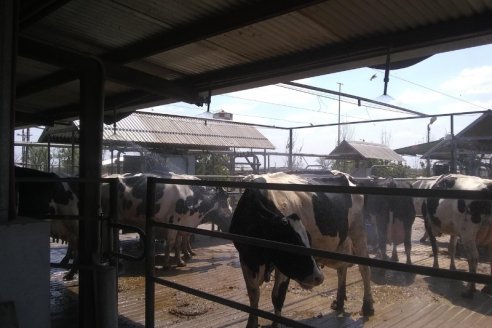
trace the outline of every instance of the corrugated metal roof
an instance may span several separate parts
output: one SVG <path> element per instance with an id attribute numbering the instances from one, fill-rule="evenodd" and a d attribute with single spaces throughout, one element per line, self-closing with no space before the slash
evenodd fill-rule
<path id="1" fill-rule="evenodd" d="M 19 58 L 17 68 L 17 123 L 51 124 L 56 120 L 69 122 L 79 117 L 79 85 L 75 71 L 78 67 L 66 67 L 66 62 L 57 60 L 69 54 L 99 59 L 112 69 L 106 69 L 107 76 L 105 109 L 109 117 L 114 111 L 123 112 L 153 105 L 185 101 L 193 104 L 203 102 L 209 89 L 215 95 L 231 91 L 356 68 L 384 64 L 386 54 L 390 48 L 392 64 L 438 53 L 492 42 L 492 0 L 404 1 L 370 0 L 287 0 L 283 1 L 237 0 L 182 1 L 110 0 L 90 1 L 82 0 L 54 1 L 47 5 L 42 1 L 22 1 L 20 17 Z M 155 87 L 155 79 L 167 83 L 165 87 Z M 141 78 L 144 72 L 151 78 Z M 71 69 L 72 77 L 66 72 Z"/>
<path id="2" fill-rule="evenodd" d="M 255 127 L 230 121 L 183 117 L 145 112 L 136 112 L 116 122 L 116 128 L 112 125 L 104 125 L 103 139 L 106 144 L 113 143 L 117 144 L 132 143 L 159 146 L 165 146 L 199 150 L 212 148 L 217 149 L 245 148 L 254 149 L 275 149 L 274 145 L 258 131 Z M 71 131 L 65 127 L 59 127 L 57 132 L 57 128 L 47 128 L 40 138 L 40 142 L 46 142 L 49 133 L 53 142 L 71 142 Z M 79 121 L 74 121 L 75 127 L 79 128 Z"/>
<path id="3" fill-rule="evenodd" d="M 398 161 L 400 162 L 404 160 L 401 156 L 386 146 L 381 144 L 372 143 L 357 141 L 349 141 L 343 140 L 326 158 L 333 159 L 355 160 L 372 159 L 376 159 L 394 161 Z"/>
<path id="4" fill-rule="evenodd" d="M 394 150 L 400 154 L 411 155 L 416 156 L 421 154 L 423 159 L 449 160 L 452 158 L 452 150 L 454 142 L 457 155 L 467 155 L 488 154 L 492 153 L 492 133 L 491 129 L 492 123 L 492 112 L 487 111 L 467 126 L 457 134 L 455 136 L 453 141 L 450 136 L 428 143 L 418 145 L 414 145 L 401 148 Z"/>

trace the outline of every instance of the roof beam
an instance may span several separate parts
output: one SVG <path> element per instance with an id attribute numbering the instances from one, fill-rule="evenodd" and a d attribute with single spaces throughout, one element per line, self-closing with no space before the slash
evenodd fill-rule
<path id="1" fill-rule="evenodd" d="M 217 17 L 212 20 L 208 17 L 205 23 L 202 21 L 183 27 L 181 30 L 164 33 L 154 38 L 148 39 L 142 42 L 138 42 L 112 51 L 101 56 L 105 61 L 122 64 L 127 63 L 150 56 L 207 38 L 222 34 L 230 31 L 236 29 L 256 23 L 303 8 L 323 2 L 328 0 L 273 0 L 271 1 L 260 1 L 255 5 L 248 5 L 236 10 Z M 36 80 L 20 87 L 19 94 L 25 96 L 55 87 L 60 84 L 68 83 L 76 77 L 69 79 L 67 72 L 56 72 L 48 77 L 49 83 L 42 79 Z"/>
<path id="2" fill-rule="evenodd" d="M 38 80 L 35 82 L 27 83 L 19 87 L 19 92 L 20 96 L 26 96 L 37 90 L 36 87 L 41 83 L 45 83 L 54 86 L 55 83 L 60 82 L 67 83 L 77 78 L 77 71 L 84 68 L 90 58 L 94 58 L 63 49 L 58 48 L 25 38 L 20 37 L 19 40 L 19 55 L 50 64 L 70 68 L 67 70 L 61 70 Z M 156 76 L 149 74 L 130 68 L 104 61 L 107 77 L 116 82 L 138 89 L 150 92 L 157 95 L 164 97 L 174 98 L 179 101 L 183 101 L 194 104 L 201 104 L 203 101 L 202 97 L 192 88 L 184 82 L 174 82 L 162 79 Z"/>
<path id="3" fill-rule="evenodd" d="M 211 90 L 220 90 L 216 94 L 238 90 L 238 86 L 256 82 L 254 86 L 259 86 L 258 81 L 264 81 L 264 84 L 272 84 L 300 78 L 310 75 L 315 71 L 320 75 L 335 72 L 334 67 L 342 67 L 348 63 L 369 61 L 378 58 L 385 60 L 389 46 L 392 54 L 427 48 L 425 55 L 435 54 L 440 49 L 450 50 L 454 48 L 460 49 L 452 43 L 465 42 L 469 38 L 492 37 L 492 11 L 484 14 L 440 24 L 423 27 L 406 32 L 395 33 L 389 37 L 386 35 L 369 38 L 363 38 L 349 42 L 323 47 L 306 52 L 274 58 L 263 61 L 225 69 L 198 76 L 190 79 L 190 84 L 194 85 L 200 91 Z"/>
<path id="4" fill-rule="evenodd" d="M 67 4 L 70 0 L 55 0 L 47 1 L 41 0 L 39 1 L 21 1 L 21 9 L 19 27 L 20 31 L 24 30 L 36 22 L 47 16 L 53 12 Z"/>
<path id="5" fill-rule="evenodd" d="M 183 27 L 183 28 L 166 32 L 153 38 L 140 42 L 135 43 L 108 53 L 103 56 L 104 59 L 119 63 L 126 63 L 141 59 L 198 41 L 222 34 L 294 11 L 321 3 L 328 0 L 273 0 L 269 1 L 257 1 L 255 5 L 246 5 L 216 17 L 206 17 L 205 19 Z"/>
<path id="6" fill-rule="evenodd" d="M 157 95 L 177 99 L 188 103 L 200 105 L 204 102 L 203 98 L 199 96 L 198 92 L 194 90 L 189 86 L 181 82 L 174 82 L 162 79 L 154 75 L 149 74 L 127 67 L 115 64 L 105 61 L 104 64 L 108 78 L 116 82 L 122 83 L 128 86 Z"/>
<path id="7" fill-rule="evenodd" d="M 18 111 L 16 113 L 17 120 L 27 125 L 44 125 L 51 126 L 54 124 L 54 120 L 47 120 L 47 117 L 56 117 L 59 121 L 75 119 L 79 116 L 80 104 L 72 104 L 70 105 L 48 109 L 34 113 L 30 113 Z M 124 114 L 115 112 L 115 109 L 132 106 L 141 102 L 145 102 L 153 100 L 156 96 L 143 91 L 135 90 L 105 97 L 105 109 L 104 113 L 105 119 L 105 123 L 111 123 L 115 117 L 116 121 Z"/>

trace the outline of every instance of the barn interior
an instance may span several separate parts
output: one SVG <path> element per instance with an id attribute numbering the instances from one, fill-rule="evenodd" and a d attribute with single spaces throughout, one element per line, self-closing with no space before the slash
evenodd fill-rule
<path id="1" fill-rule="evenodd" d="M 104 0 L 100 1 L 70 0 L 2 0 L 0 4 L 0 207 L 0 292 L 0 301 L 8 313 L 16 312 L 16 316 L 0 320 L 17 320 L 20 327 L 50 327 L 49 305 L 46 301 L 49 285 L 49 260 L 47 256 L 49 230 L 48 223 L 17 217 L 13 152 L 15 130 L 23 127 L 68 124 L 79 119 L 80 144 L 79 177 L 82 182 L 80 212 L 86 219 L 80 222 L 79 312 L 87 315 L 79 316 L 78 327 L 115 327 L 116 306 L 111 296 L 114 291 L 114 268 L 101 257 L 99 246 L 100 234 L 97 223 L 100 195 L 99 180 L 102 172 L 103 126 L 127 116 L 138 109 L 181 101 L 206 107 L 213 95 L 362 67 L 384 67 L 386 71 L 414 63 L 438 53 L 492 43 L 492 0 L 476 0 L 437 2 L 421 0 L 403 2 L 342 0 L 245 1 L 241 0 L 187 1 Z"/>

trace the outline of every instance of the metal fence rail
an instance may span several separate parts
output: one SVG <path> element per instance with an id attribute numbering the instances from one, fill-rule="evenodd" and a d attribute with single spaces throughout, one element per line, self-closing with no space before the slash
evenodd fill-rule
<path id="1" fill-rule="evenodd" d="M 155 269 L 154 228 L 172 229 L 231 240 L 235 242 L 281 250 L 356 264 L 436 277 L 486 284 L 492 284 L 492 276 L 488 275 L 440 269 L 417 265 L 413 265 L 332 252 L 250 237 L 227 233 L 188 227 L 166 223 L 157 222 L 152 219 L 154 207 L 151 200 L 155 199 L 155 186 L 160 183 L 167 184 L 211 186 L 217 187 L 271 189 L 275 190 L 304 191 L 361 194 L 396 195 L 406 196 L 436 198 L 448 198 L 492 200 L 492 192 L 486 191 L 467 191 L 416 189 L 369 187 L 349 187 L 322 185 L 278 184 L 264 183 L 200 180 L 165 179 L 149 177 L 147 181 L 146 236 L 147 234 L 145 252 L 146 256 L 145 287 L 145 328 L 154 327 L 155 321 L 154 305 L 155 301 L 155 282 L 173 288 L 246 312 L 271 320 L 287 324 L 294 327 L 310 327 L 284 317 L 280 317 L 265 311 L 254 309 L 241 303 L 234 302 L 208 293 L 175 283 L 155 276 Z"/>

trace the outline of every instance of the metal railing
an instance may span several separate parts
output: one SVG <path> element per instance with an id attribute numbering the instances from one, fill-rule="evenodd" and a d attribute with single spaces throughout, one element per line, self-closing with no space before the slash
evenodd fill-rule
<path id="1" fill-rule="evenodd" d="M 326 251 L 320 249 L 308 248 L 256 238 L 233 234 L 188 227 L 166 223 L 157 222 L 152 219 L 154 207 L 151 200 L 155 199 L 156 184 L 198 185 L 203 186 L 239 188 L 252 188 L 278 190 L 320 192 L 358 194 L 395 195 L 432 198 L 452 198 L 486 200 L 492 200 L 492 193 L 487 191 L 468 191 L 370 187 L 353 187 L 321 185 L 280 184 L 264 183 L 199 180 L 165 179 L 149 177 L 147 182 L 146 235 L 145 260 L 146 258 L 145 283 L 145 328 L 154 327 L 155 321 L 154 305 L 155 301 L 155 283 L 166 286 L 252 314 L 294 327 L 311 327 L 293 320 L 283 317 L 214 295 L 155 276 L 154 228 L 160 228 L 171 229 L 226 239 L 235 242 L 281 250 L 306 255 L 325 258 L 343 262 L 430 276 L 486 284 L 492 284 L 492 277 L 488 275 L 434 268 L 418 265 L 413 265 Z"/>

